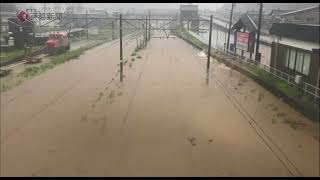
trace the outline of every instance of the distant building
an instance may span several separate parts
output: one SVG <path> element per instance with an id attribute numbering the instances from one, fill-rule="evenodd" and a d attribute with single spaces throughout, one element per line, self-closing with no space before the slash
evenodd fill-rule
<path id="1" fill-rule="evenodd" d="M 248 42 L 248 46 L 247 50 L 242 50 L 242 56 L 243 56 L 245 52 L 249 52 L 251 57 L 254 52 L 255 42 L 255 37 L 258 29 L 256 24 L 254 21 L 248 13 L 246 13 L 232 26 L 231 30 L 235 30 L 235 34 L 236 36 L 237 32 L 244 32 L 249 34 Z M 231 51 L 235 51 L 237 50 L 236 44 L 236 37 L 234 37 L 234 44 L 231 46 L 229 47 L 234 47 L 229 49 L 233 50 Z M 234 49 L 232 48 L 236 48 Z"/>
<path id="2" fill-rule="evenodd" d="M 282 22 L 285 23 L 305 24 L 319 24 L 319 5 L 317 6 L 315 6 L 298 10 L 288 12 L 280 14 L 278 16 L 282 18 Z"/>
<path id="3" fill-rule="evenodd" d="M 13 3 L 0 3 L 0 23 L 1 27 L 0 32 L 0 44 L 3 45 L 7 45 L 8 43 L 9 36 L 8 31 L 9 33 L 9 27 L 8 18 L 16 17 L 17 9 L 15 4 Z"/>
<path id="4" fill-rule="evenodd" d="M 90 9 L 89 11 L 88 9 L 88 14 L 93 15 L 99 15 L 97 16 L 104 15 L 106 18 L 108 15 L 108 14 L 106 10 L 100 9 Z"/>
<path id="5" fill-rule="evenodd" d="M 270 29 L 270 33 L 276 37 L 271 47 L 271 61 L 270 65 L 293 76 L 298 75 L 302 76 L 303 81 L 311 84 L 315 86 L 319 86 L 319 78 L 320 74 L 319 59 L 319 25 L 308 25 L 285 23 L 274 23 Z"/>
<path id="6" fill-rule="evenodd" d="M 199 11 L 198 5 L 180 5 L 180 24 L 184 23 L 188 23 L 185 21 L 190 21 L 190 29 L 196 31 L 200 30 L 199 29 L 199 16 L 198 9 Z"/>
<path id="7" fill-rule="evenodd" d="M 108 14 L 106 10 L 94 9 L 89 9 L 83 13 L 72 13 L 68 12 L 64 13 L 63 18 L 59 23 L 60 26 L 65 27 L 80 28 L 87 28 L 86 23 L 88 23 L 88 27 L 101 27 L 106 26 L 109 22 L 110 24 L 110 20 L 104 19 L 93 19 L 96 18 L 104 18 L 108 17 Z M 85 19 L 88 18 L 88 20 Z"/>

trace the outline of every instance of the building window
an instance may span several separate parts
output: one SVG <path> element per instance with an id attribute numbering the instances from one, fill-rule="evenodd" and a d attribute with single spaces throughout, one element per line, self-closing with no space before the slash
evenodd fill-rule
<path id="1" fill-rule="evenodd" d="M 296 62 L 295 71 L 302 73 L 303 59 L 304 55 L 303 52 L 299 51 L 298 50 L 297 55 Z"/>
<path id="2" fill-rule="evenodd" d="M 290 51 L 289 68 L 289 69 L 294 70 L 295 66 L 295 62 L 296 58 L 295 60 L 296 54 L 296 50 L 292 49 Z"/>
<path id="3" fill-rule="evenodd" d="M 311 58 L 311 55 L 308 53 L 307 52 L 304 56 L 303 68 L 302 73 L 306 75 L 308 75 L 309 74 L 309 70 Z"/>
<path id="4" fill-rule="evenodd" d="M 290 49 L 288 48 L 284 49 L 286 50 L 285 63 L 285 67 L 288 67 L 290 55 Z"/>
<path id="5" fill-rule="evenodd" d="M 310 63 L 311 59 L 311 55 L 309 52 L 297 50 L 292 48 L 286 48 L 285 51 L 285 60 L 284 65 L 285 67 L 297 72 L 307 75 L 309 74 Z"/>

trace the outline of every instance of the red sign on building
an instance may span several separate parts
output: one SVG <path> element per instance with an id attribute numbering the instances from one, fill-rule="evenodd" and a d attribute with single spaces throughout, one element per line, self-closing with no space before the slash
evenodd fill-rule
<path id="1" fill-rule="evenodd" d="M 248 49 L 249 37 L 249 33 L 243 32 L 237 32 L 236 37 L 236 48 L 239 49 L 247 51 Z"/>

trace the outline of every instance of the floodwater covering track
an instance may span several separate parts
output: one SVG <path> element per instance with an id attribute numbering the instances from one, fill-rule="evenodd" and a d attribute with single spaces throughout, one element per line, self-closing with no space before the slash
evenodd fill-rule
<path id="1" fill-rule="evenodd" d="M 222 90 L 227 98 L 241 114 L 249 123 L 249 124 L 253 129 L 256 133 L 259 138 L 261 138 L 261 139 L 272 152 L 288 171 L 292 176 L 303 176 L 303 175 L 299 169 L 292 163 L 286 155 L 276 144 L 265 132 L 259 125 L 255 120 L 237 100 L 223 82 L 218 79 L 214 74 L 215 73 L 212 69 L 207 72 L 209 74 L 207 76 L 211 77 Z M 201 67 L 201 68 L 205 69 L 205 65 L 202 61 L 198 61 Z"/>
<path id="2" fill-rule="evenodd" d="M 2 135 L 10 133 L 22 123 L 19 133 L 15 133 L 2 142 L 1 161 L 2 176 L 291 176 L 288 171 L 252 130 L 238 111 L 226 97 L 222 88 L 211 82 L 205 83 L 206 75 L 198 63 L 199 58 L 195 57 L 199 51 L 179 39 L 152 39 L 145 49 L 139 51 L 136 56 L 130 56 L 135 47 L 135 38 L 124 46 L 124 59 L 127 63 L 124 68 L 124 80 L 121 85 L 117 72 L 119 60 L 119 44 L 104 47 L 100 46 L 88 51 L 77 60 L 67 62 L 1 95 L 1 101 L 7 102 L 18 94 L 27 91 L 23 96 L 19 96 L 1 108 Z M 280 139 L 286 151 L 299 167 L 306 176 L 318 175 L 316 160 L 318 149 L 311 149 L 319 144 L 309 136 L 303 136 L 297 132 L 280 126 L 281 130 L 290 132 L 292 137 L 284 135 Z M 65 95 L 35 116 L 32 121 L 25 121 L 25 118 L 38 111 L 65 89 L 73 85 L 77 83 L 74 87 L 67 90 Z M 307 139 L 299 151 L 283 144 L 291 144 L 295 141 L 300 142 Z M 155 36 L 164 36 L 164 33 L 156 33 Z M 223 78 L 223 73 L 214 75 Z M 258 111 L 256 119 L 262 115 Z M 234 83 L 230 78 L 230 84 Z"/>

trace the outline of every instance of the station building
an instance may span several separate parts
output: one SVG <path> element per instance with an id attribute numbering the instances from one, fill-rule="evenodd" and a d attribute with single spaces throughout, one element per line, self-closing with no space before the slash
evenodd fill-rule
<path id="1" fill-rule="evenodd" d="M 199 30 L 199 10 L 198 5 L 180 5 L 180 24 L 187 23 L 188 23 L 187 21 L 191 22 L 190 23 L 190 30 L 197 31 Z"/>
<path id="2" fill-rule="evenodd" d="M 274 40 L 271 46 L 271 60 L 270 65 L 276 68 L 293 76 L 300 75 L 303 81 L 313 85 L 314 86 L 319 86 L 320 67 L 319 66 L 319 50 L 320 46 L 319 41 L 319 25 L 294 24 L 290 23 L 274 23 L 270 30 L 270 34 L 274 36 Z"/>

